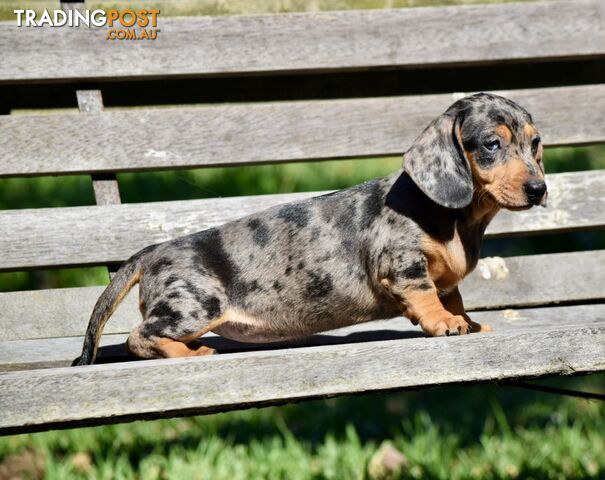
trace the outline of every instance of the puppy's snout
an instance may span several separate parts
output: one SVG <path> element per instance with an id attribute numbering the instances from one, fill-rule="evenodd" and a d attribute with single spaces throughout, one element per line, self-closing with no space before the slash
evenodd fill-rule
<path id="1" fill-rule="evenodd" d="M 545 207 L 545 196 L 547 191 L 547 187 L 544 181 L 540 180 L 530 180 L 525 183 L 523 187 L 529 202 L 535 205 L 541 204 Z"/>

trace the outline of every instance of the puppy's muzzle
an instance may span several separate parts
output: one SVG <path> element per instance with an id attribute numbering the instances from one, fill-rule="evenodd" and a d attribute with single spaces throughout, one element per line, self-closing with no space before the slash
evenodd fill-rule
<path id="1" fill-rule="evenodd" d="M 530 180 L 524 184 L 523 188 L 527 198 L 530 203 L 534 205 L 539 205 L 546 206 L 547 191 L 547 187 L 544 181 L 540 180 Z"/>

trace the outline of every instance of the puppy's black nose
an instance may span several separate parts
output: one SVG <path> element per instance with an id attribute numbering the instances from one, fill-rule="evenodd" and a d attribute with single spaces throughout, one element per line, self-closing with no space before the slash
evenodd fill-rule
<path id="1" fill-rule="evenodd" d="M 543 197 L 546 192 L 547 188 L 545 182 L 541 180 L 530 180 L 524 184 L 524 190 L 526 194 L 529 201 L 534 204 L 539 204 Z"/>

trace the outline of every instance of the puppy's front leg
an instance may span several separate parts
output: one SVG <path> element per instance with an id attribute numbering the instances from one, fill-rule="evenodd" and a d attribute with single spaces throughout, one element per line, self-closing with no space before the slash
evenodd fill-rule
<path id="1" fill-rule="evenodd" d="M 463 335 L 471 332 L 471 326 L 463 316 L 458 314 L 454 314 L 446 309 L 438 296 L 437 291 L 433 286 L 429 289 L 423 289 L 407 288 L 402 297 L 404 309 L 404 314 L 415 324 L 419 324 L 424 332 L 430 336 L 459 335 Z"/>
<path id="2" fill-rule="evenodd" d="M 473 333 L 478 332 L 489 332 L 493 330 L 491 326 L 487 324 L 482 325 L 476 322 L 472 321 L 465 311 L 462 298 L 458 288 L 457 287 L 444 297 L 441 297 L 441 301 L 445 309 L 453 314 L 462 316 L 470 326 Z"/>

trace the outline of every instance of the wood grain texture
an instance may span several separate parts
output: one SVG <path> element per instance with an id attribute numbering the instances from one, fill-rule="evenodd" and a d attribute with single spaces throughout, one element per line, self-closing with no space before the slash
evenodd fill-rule
<path id="1" fill-rule="evenodd" d="M 141 248 L 221 224 L 278 204 L 310 197 L 324 192 L 301 193 L 199 200 L 83 207 L 6 210 L 0 212 L 0 252 L 0 270 L 15 270 L 24 268 L 90 264 L 98 265 L 125 260 Z M 527 233 L 580 230 L 605 227 L 605 170 L 548 175 L 547 181 L 549 188 L 549 208 L 537 208 L 524 212 L 500 212 L 488 230 L 488 236 L 517 235 Z"/>
<path id="2" fill-rule="evenodd" d="M 296 348 L 312 346 L 331 345 L 424 337 L 419 327 L 412 325 L 405 317 L 365 323 L 330 331 L 294 341 L 265 344 L 243 343 L 229 340 L 212 333 L 205 335 L 200 344 L 215 348 L 221 355 L 242 351 Z M 491 325 L 496 332 L 544 331 L 563 328 L 577 328 L 605 326 L 605 304 L 586 305 L 474 312 L 472 316 L 473 320 Z M 83 336 L 71 337 L 0 341 L 0 372 L 31 369 L 65 367 L 71 365 L 74 359 L 80 355 L 83 342 Z M 125 346 L 127 334 L 107 334 L 102 337 L 96 363 L 118 362 L 132 360 L 127 354 Z"/>
<path id="3" fill-rule="evenodd" d="M 103 111 L 104 107 L 103 103 L 102 94 L 100 90 L 77 90 L 76 94 L 78 106 L 80 113 L 99 113 Z"/>
<path id="4" fill-rule="evenodd" d="M 605 251 L 579 252 L 506 258 L 501 261 L 498 269 L 502 270 L 502 262 L 508 271 L 506 277 L 498 279 L 483 260 L 475 271 L 460 286 L 467 310 L 506 308 L 601 300 L 605 299 L 605 291 L 602 286 L 605 280 L 602 267 L 605 263 Z M 0 294 L 0 340 L 13 340 L 84 335 L 92 308 L 104 287 L 86 287 L 36 291 L 14 292 Z M 139 323 L 141 318 L 138 309 L 138 288 L 134 288 L 105 327 L 105 333 L 126 333 Z"/>
<path id="5" fill-rule="evenodd" d="M 93 174 L 91 178 L 96 205 L 105 205 L 120 204 L 121 200 L 117 178 L 114 173 L 107 173 L 103 174 Z M 76 90 L 76 96 L 80 113 L 98 113 L 102 112 L 104 108 L 102 94 L 100 90 Z M 78 4 L 62 3 L 63 9 L 83 9 L 84 5 L 83 3 Z M 111 267 L 109 271 L 110 278 L 112 278 L 116 268 Z"/>
<path id="6" fill-rule="evenodd" d="M 214 412 L 286 401 L 349 393 L 357 393 L 459 382 L 495 381 L 513 378 L 600 371 L 605 369 L 605 325 L 588 327 L 435 338 L 416 338 L 271 351 L 249 352 L 184 359 L 168 359 L 77 367 L 0 373 L 0 434 L 88 424 Z"/>
<path id="7" fill-rule="evenodd" d="M 119 188 L 117 177 L 113 174 L 94 174 L 92 177 L 92 183 L 96 205 L 116 205 L 121 203 Z"/>
<path id="8" fill-rule="evenodd" d="M 0 176 L 111 172 L 210 166 L 224 166 L 254 163 L 279 162 L 388 155 L 402 155 L 430 121 L 465 94 L 450 94 L 337 100 L 282 102 L 260 104 L 150 109 L 67 115 L 0 116 Z M 547 145 L 581 144 L 605 141 L 605 124 L 600 116 L 605 109 L 605 85 L 580 86 L 502 91 L 496 92 L 515 100 L 530 111 Z"/>
<path id="9" fill-rule="evenodd" d="M 0 81 L 9 82 L 119 78 L 163 77 L 171 75 L 189 76 L 269 72 L 299 72 L 435 65 L 562 59 L 597 56 L 605 53 L 604 30 L 604 4 L 599 0 L 577 0 L 515 4 L 286 14 L 176 18 L 159 17 L 160 32 L 156 41 L 105 41 L 106 29 L 40 28 L 17 28 L 14 21 L 0 23 L 0 45 L 12 45 L 4 53 L 0 65 Z"/>
<path id="10" fill-rule="evenodd" d="M 95 199 L 97 205 L 121 204 L 118 181 L 114 173 L 108 174 L 96 174 L 92 176 L 92 182 Z M 104 108 L 102 94 L 100 90 L 76 90 L 78 106 L 80 113 L 98 113 L 102 112 Z M 76 5 L 72 4 L 61 4 L 65 8 L 81 8 L 83 4 Z"/>

